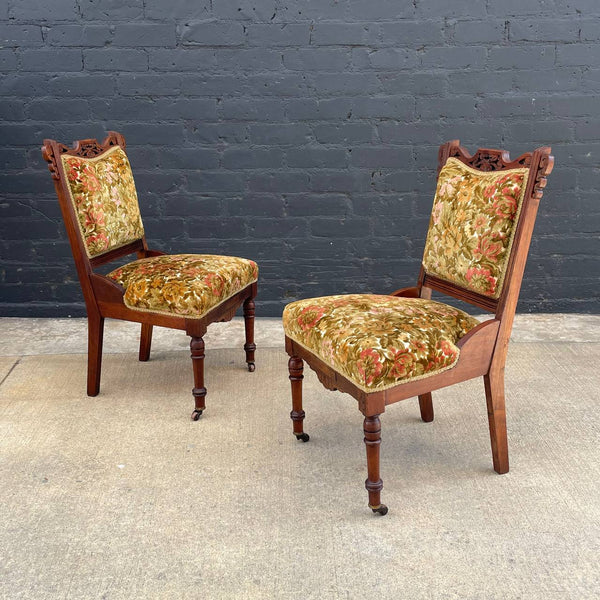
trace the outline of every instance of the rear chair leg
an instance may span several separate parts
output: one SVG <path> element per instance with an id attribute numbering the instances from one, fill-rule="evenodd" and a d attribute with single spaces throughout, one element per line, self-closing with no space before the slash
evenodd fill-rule
<path id="1" fill-rule="evenodd" d="M 504 382 L 503 371 L 499 373 L 490 373 L 484 376 L 484 381 L 487 404 L 489 425 L 494 469 L 497 473 L 502 474 L 507 473 L 509 468 L 505 405 Z"/>
<path id="2" fill-rule="evenodd" d="M 87 385 L 87 396 L 97 396 L 99 392 L 100 388 L 102 354 L 104 323 L 104 318 L 97 315 L 88 315 L 88 362 Z"/>
<path id="3" fill-rule="evenodd" d="M 365 484 L 369 497 L 369 507 L 373 512 L 384 516 L 388 511 L 388 507 L 380 502 L 380 494 L 383 487 L 383 483 L 380 477 L 380 455 L 381 433 L 381 425 L 379 415 L 372 416 L 366 416 L 364 420 L 364 441 L 366 445 L 367 463 L 368 476 Z"/>
<path id="4" fill-rule="evenodd" d="M 424 422 L 432 422 L 434 419 L 434 412 L 431 393 L 427 393 L 425 394 L 419 395 L 419 402 L 421 417 Z"/>
<path id="5" fill-rule="evenodd" d="M 150 356 L 152 337 L 153 330 L 153 326 L 149 324 L 142 323 L 141 327 L 141 331 L 139 353 L 139 361 L 148 361 Z"/>
<path id="6" fill-rule="evenodd" d="M 205 408 L 205 398 L 207 391 L 204 385 L 204 371 L 205 345 L 203 339 L 199 337 L 192 336 L 190 345 L 194 376 L 194 387 L 192 391 L 195 401 L 195 409 L 191 415 L 192 421 L 197 421 Z"/>
<path id="7" fill-rule="evenodd" d="M 291 356 L 288 363 L 289 373 L 289 378 L 291 382 L 292 400 L 292 409 L 290 416 L 293 422 L 293 432 L 297 439 L 303 442 L 309 441 L 309 435 L 303 432 L 303 422 L 306 414 L 302 408 L 302 391 L 303 369 L 303 361 L 299 357 Z"/>
<path id="8" fill-rule="evenodd" d="M 246 353 L 246 360 L 248 367 L 248 371 L 253 372 L 255 371 L 255 354 L 256 346 L 254 342 L 254 330 L 255 308 L 255 304 L 253 298 L 248 298 L 244 301 L 243 308 L 243 313 L 245 325 L 245 340 L 244 349 Z"/>

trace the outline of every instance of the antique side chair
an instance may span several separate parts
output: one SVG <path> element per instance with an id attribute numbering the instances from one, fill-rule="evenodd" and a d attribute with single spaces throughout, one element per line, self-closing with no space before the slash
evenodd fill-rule
<path id="1" fill-rule="evenodd" d="M 254 320 L 258 273 L 257 264 L 250 260 L 229 256 L 186 254 L 170 255 L 148 248 L 139 209 L 136 191 L 123 135 L 110 131 L 108 137 L 101 143 L 94 139 L 78 140 L 72 148 L 49 139 L 44 140 L 42 152 L 53 178 L 85 301 L 88 319 L 88 359 L 87 392 L 90 397 L 99 394 L 101 367 L 104 318 L 113 318 L 141 323 L 139 361 L 149 360 L 153 325 L 184 330 L 191 338 L 190 346 L 194 377 L 193 395 L 196 404 L 191 418 L 197 421 L 205 408 L 204 365 L 204 336 L 209 324 L 231 319 L 243 303 L 246 341 L 244 346 L 248 371 L 255 371 Z M 138 259 L 117 268 L 106 276 L 94 271 L 97 267 L 134 253 Z"/>
<path id="2" fill-rule="evenodd" d="M 542 147 L 513 160 L 502 150 L 480 149 L 472 156 L 455 140 L 440 146 L 437 186 L 420 274 L 416 286 L 398 290 L 389 295 L 342 295 L 301 300 L 285 306 L 283 318 L 291 384 L 293 433 L 304 443 L 310 438 L 303 430 L 302 385 L 304 360 L 313 369 L 325 388 L 347 392 L 355 398 L 364 417 L 364 440 L 366 445 L 369 505 L 373 512 L 385 515 L 389 509 L 379 500 L 383 485 L 380 476 L 381 415 L 389 404 L 418 396 L 422 421 L 429 422 L 434 418 L 431 391 L 483 375 L 487 406 L 494 470 L 501 474 L 509 470 L 505 413 L 504 373 L 508 344 L 538 205 L 554 161 L 549 147 Z M 430 298 L 433 290 L 466 302 L 492 314 L 492 318 L 479 322 L 461 310 Z"/>

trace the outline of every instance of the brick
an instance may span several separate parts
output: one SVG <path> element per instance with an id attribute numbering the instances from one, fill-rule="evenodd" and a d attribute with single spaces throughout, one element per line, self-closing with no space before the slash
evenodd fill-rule
<path id="1" fill-rule="evenodd" d="M 181 84 L 181 76 L 174 74 L 142 74 L 138 75 L 120 74 L 117 80 L 117 87 L 120 94 L 126 96 L 170 96 L 179 95 Z"/>
<path id="2" fill-rule="evenodd" d="M 320 125 L 314 128 L 314 135 L 318 142 L 323 143 L 348 144 L 367 143 L 372 141 L 375 135 L 375 129 L 372 124 L 354 123 L 345 123 L 340 125 Z"/>
<path id="3" fill-rule="evenodd" d="M 376 93 L 380 91 L 381 85 L 375 74 L 369 73 L 349 73 L 337 74 L 333 73 L 327 74 L 320 74 L 315 75 L 315 85 L 321 94 L 326 95 L 335 95 L 344 94 L 353 95 L 369 93 Z"/>
<path id="4" fill-rule="evenodd" d="M 484 20 L 457 21 L 453 26 L 451 35 L 455 43 L 468 43 L 466 44 L 478 43 L 497 44 L 505 41 L 507 36 L 507 27 L 505 21 L 493 21 L 488 18 Z"/>
<path id="5" fill-rule="evenodd" d="M 307 24 L 269 23 L 271 24 L 252 24 L 248 25 L 248 43 L 252 46 L 305 46 L 309 44 L 310 38 L 310 26 Z"/>
<path id="6" fill-rule="evenodd" d="M 247 20 L 257 22 L 271 22 L 277 15 L 279 4 L 276 0 L 264 0 L 260 1 L 252 0 L 238 0 L 235 2 L 214 2 L 212 9 L 213 15 L 219 19 L 230 20 Z"/>
<path id="7" fill-rule="evenodd" d="M 70 46 L 93 47 L 101 47 L 112 41 L 112 33 L 109 27 L 105 25 L 56 25 L 52 24 L 48 29 L 46 35 L 46 39 L 51 46 Z"/>
<path id="8" fill-rule="evenodd" d="M 65 121 L 80 120 L 85 121 L 89 119 L 90 111 L 88 104 L 85 100 L 77 99 L 68 99 L 54 100 L 46 98 L 42 99 L 34 100 L 27 106 L 26 114 L 29 119 L 43 121 Z"/>
<path id="9" fill-rule="evenodd" d="M 486 59 L 486 49 L 482 46 L 468 46 L 450 47 L 431 47 L 423 49 L 420 55 L 422 66 L 426 68 L 471 69 L 479 68 L 484 66 Z"/>
<path id="10" fill-rule="evenodd" d="M 286 196 L 287 213 L 291 216 L 326 216 L 345 217 L 350 214 L 350 203 L 347 196 L 342 194 L 290 194 Z M 321 253 L 316 252 L 314 256 L 322 256 Z M 294 248 L 294 256 L 296 256 L 297 247 Z"/>
<path id="11" fill-rule="evenodd" d="M 311 234 L 317 237 L 338 238 L 355 238 L 368 237 L 370 230 L 370 224 L 368 219 L 355 217 L 353 218 L 314 218 L 310 220 L 310 226 Z"/>
<path id="12" fill-rule="evenodd" d="M 207 121 L 217 119 L 217 102 L 213 99 L 186 98 L 174 99 L 170 98 L 158 98 L 155 102 L 158 119 L 170 121 L 183 119 Z"/>
<path id="13" fill-rule="evenodd" d="M 258 172 L 248 175 L 248 185 L 250 190 L 257 192 L 279 192 L 284 193 L 289 191 L 292 192 L 301 189 L 308 189 L 309 178 L 308 174 L 288 171 L 262 173 Z"/>
<path id="14" fill-rule="evenodd" d="M 286 155 L 286 162 L 289 167 L 296 168 L 345 168 L 348 163 L 348 159 L 346 151 L 341 148 L 325 148 L 318 146 L 304 146 L 306 147 L 295 148 L 287 150 Z"/>
<path id="15" fill-rule="evenodd" d="M 22 71 L 64 72 L 75 72 L 83 70 L 83 62 L 81 50 L 75 49 L 43 49 L 45 50 L 29 49 L 20 52 L 20 63 Z"/>
<path id="16" fill-rule="evenodd" d="M 216 61 L 219 68 L 226 71 L 248 71 L 253 72 L 271 70 L 280 70 L 282 66 L 282 51 L 277 49 L 259 48 L 247 48 L 239 49 L 217 48 L 215 51 Z"/>
<path id="17" fill-rule="evenodd" d="M 243 191 L 245 184 L 244 178 L 242 175 L 229 172 L 219 171 L 212 172 L 208 171 L 197 173 L 188 173 L 188 187 L 189 191 L 206 193 L 207 192 L 222 192 Z"/>
<path id="18" fill-rule="evenodd" d="M 353 98 L 342 98 L 320 99 L 300 98 L 298 99 L 287 99 L 285 106 L 285 112 L 289 120 L 294 121 L 302 121 L 333 120 L 348 119 L 352 116 Z"/>
<path id="19" fill-rule="evenodd" d="M 388 147 L 355 147 L 350 150 L 351 154 L 351 164 L 358 167 L 377 168 L 400 168 L 408 163 L 412 163 L 412 154 L 410 148 Z"/>
<path id="20" fill-rule="evenodd" d="M 163 49 L 153 49 L 147 50 L 150 70 L 163 71 L 195 71 L 208 69 L 216 66 L 216 61 L 215 50 L 197 47 L 189 47 L 187 48 Z"/>
<path id="21" fill-rule="evenodd" d="M 39 25 L 0 24 L 0 47 L 10 47 L 37 46 L 41 45 L 43 41 L 41 29 Z"/>
<path id="22" fill-rule="evenodd" d="M 199 22 L 191 22 L 183 26 L 181 37 L 182 45 L 224 46 L 235 46 L 242 45 L 245 41 L 245 32 L 242 24 L 234 22 L 203 21 Z"/>
<path id="23" fill-rule="evenodd" d="M 24 103 L 21 99 L 11 100 L 3 99 L 0 103 L 0 119 L 7 121 L 21 121 L 25 119 Z"/>
<path id="24" fill-rule="evenodd" d="M 211 14 L 211 0 L 194 0 L 194 3 L 187 0 L 170 0 L 166 3 L 165 0 L 144 0 L 145 11 L 145 15 L 148 19 L 161 20 L 183 20 L 208 18 Z"/>
<path id="25" fill-rule="evenodd" d="M 579 22 L 562 19 L 541 19 L 537 18 L 533 20 L 527 20 L 519 19 L 510 21 L 510 41 L 559 42 L 574 42 L 579 41 L 579 36 L 580 26 Z"/>
<path id="26" fill-rule="evenodd" d="M 425 45 L 438 45 L 444 42 L 444 20 L 422 20 L 416 21 L 405 20 L 389 23 L 384 23 L 381 25 L 382 37 L 382 45 L 421 47 Z"/>
<path id="27" fill-rule="evenodd" d="M 264 100 L 258 99 L 254 100 L 234 99 L 224 99 L 222 109 L 223 117 L 228 120 L 243 121 L 284 121 L 285 105 L 279 100 L 274 100 L 270 99 Z"/>
<path id="28" fill-rule="evenodd" d="M 9 148 L 0 148 L 0 166 L 5 170 L 17 170 L 24 169 L 26 165 L 25 151 L 23 149 Z"/>
<path id="29" fill-rule="evenodd" d="M 352 116 L 356 118 L 391 118 L 401 120 L 411 120 L 415 114 L 415 103 L 412 97 L 395 96 L 391 97 L 378 97 L 370 98 L 366 97 L 354 98 L 352 104 Z"/>
<path id="30" fill-rule="evenodd" d="M 63 75 L 50 79 L 49 84 L 49 91 L 56 96 L 102 96 L 114 94 L 115 86 L 115 82 L 113 77 L 108 75 L 93 75 L 83 74 L 81 75 Z"/>
<path id="31" fill-rule="evenodd" d="M 76 0 L 52 0 L 52 2 L 41 2 L 37 0 L 20 0 L 16 2 L 11 2 L 9 9 L 9 18 L 17 20 L 53 21 L 70 20 L 78 17 L 78 8 Z"/>
<path id="32" fill-rule="evenodd" d="M 350 61 L 350 54 L 348 50 L 336 48 L 302 48 L 283 52 L 282 57 L 284 67 L 291 70 L 304 71 L 343 71 L 348 68 Z"/>
<path id="33" fill-rule="evenodd" d="M 266 217 L 273 221 L 277 224 L 276 218 L 282 218 L 285 216 L 284 209 L 284 200 L 280 196 L 275 194 L 271 195 L 262 193 L 258 194 L 246 194 L 242 197 L 233 198 L 226 202 L 229 214 L 233 215 Z M 275 232 L 274 237 L 280 237 L 282 232 Z"/>
<path id="34" fill-rule="evenodd" d="M 557 66 L 596 66 L 600 60 L 600 45 L 596 44 L 593 45 L 589 44 L 585 45 L 581 44 L 568 45 L 560 46 L 557 51 Z"/>
<path id="35" fill-rule="evenodd" d="M 95 0 L 78 0 L 79 9 L 84 20 L 103 20 L 112 21 L 142 18 L 144 14 L 144 0 L 102 0 L 102 3 Z M 151 0 L 146 0 L 147 5 Z M 167 4 L 172 5 L 172 1 Z"/>
<path id="36" fill-rule="evenodd" d="M 281 150 L 277 148 L 231 148 L 225 150 L 223 154 L 223 167 L 227 169 L 276 169 L 282 167 L 283 158 L 283 154 Z"/>
<path id="37" fill-rule="evenodd" d="M 318 23 L 313 26 L 310 43 L 318 46 L 323 45 L 366 46 L 377 41 L 378 31 L 374 24 L 340 23 Z"/>
<path id="38" fill-rule="evenodd" d="M 154 121 L 157 117 L 157 107 L 155 102 L 146 98 L 122 98 L 117 97 L 109 99 L 97 98 L 90 98 L 88 101 L 91 109 L 92 117 L 104 120 L 111 120 L 126 121 L 130 120 L 132 114 L 135 114 L 138 120 L 147 121 Z"/>
<path id="39" fill-rule="evenodd" d="M 384 48 L 375 50 L 362 48 L 354 48 L 352 52 L 352 61 L 355 68 L 360 69 L 392 70 L 407 69 L 415 67 L 418 61 L 416 51 L 412 49 L 390 48 Z"/>
<path id="40" fill-rule="evenodd" d="M 553 46 L 535 46 L 529 45 L 525 47 L 498 47 L 490 49 L 489 58 L 489 65 L 491 69 L 549 69 L 554 67 L 555 57 L 555 50 Z"/>
<path id="41" fill-rule="evenodd" d="M 252 143 L 259 144 L 287 145 L 292 144 L 296 145 L 305 143 L 310 140 L 311 131 L 307 125 L 301 124 L 258 124 L 250 126 L 250 139 Z"/>
<path id="42" fill-rule="evenodd" d="M 363 192 L 371 188 L 372 182 L 371 173 L 364 170 L 320 169 L 310 174 L 310 190 L 315 192 L 324 193 L 336 192 L 345 193 L 350 193 L 358 191 Z"/>
<path id="43" fill-rule="evenodd" d="M 112 43 L 117 46 L 136 47 L 174 47 L 176 44 L 176 35 L 175 26 L 171 24 L 127 23 L 129 24 L 119 24 L 115 26 L 114 38 Z"/>
<path id="44" fill-rule="evenodd" d="M 6 49 L 4 50 L 0 50 L 0 71 L 4 73 L 18 69 L 17 68 L 17 56 L 14 50 Z"/>
<path id="45" fill-rule="evenodd" d="M 184 136 L 182 124 L 176 123 L 169 124 L 157 123 L 128 123 L 120 126 L 120 132 L 124 134 L 129 144 L 144 144 L 164 146 L 175 146 L 180 144 Z"/>
<path id="46" fill-rule="evenodd" d="M 86 69 L 92 71 L 148 71 L 148 57 L 147 53 L 141 50 L 104 48 L 102 49 L 96 49 L 84 50 L 83 55 L 84 64 Z"/>

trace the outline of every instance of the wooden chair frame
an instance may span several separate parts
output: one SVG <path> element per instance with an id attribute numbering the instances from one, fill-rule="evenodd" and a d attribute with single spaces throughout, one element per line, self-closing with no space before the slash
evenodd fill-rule
<path id="1" fill-rule="evenodd" d="M 491 149 L 479 149 L 472 157 L 460 144 L 458 139 L 441 145 L 438 156 L 438 174 L 449 157 L 454 157 L 470 167 L 483 171 L 498 171 L 525 167 L 529 167 L 529 177 L 501 294 L 495 299 L 467 290 L 427 273 L 422 266 L 416 286 L 397 290 L 391 296 L 429 299 L 434 290 L 476 306 L 494 315 L 467 333 L 457 344 L 460 349 L 459 359 L 452 369 L 426 378 L 405 383 L 384 391 L 366 393 L 310 352 L 286 336 L 285 343 L 289 357 L 289 376 L 291 383 L 293 432 L 300 441 L 308 441 L 309 437 L 303 430 L 304 413 L 302 405 L 303 360 L 315 371 L 320 381 L 327 389 L 347 392 L 358 401 L 358 407 L 364 416 L 364 439 L 366 446 L 368 477 L 366 481 L 370 507 L 374 512 L 384 515 L 388 510 L 379 497 L 383 486 L 380 474 L 381 415 L 389 405 L 418 395 L 422 421 L 431 422 L 434 417 L 431 391 L 480 376 L 484 379 L 494 470 L 500 474 L 508 472 L 509 468 L 505 408 L 504 374 L 508 345 L 530 242 L 539 203 L 554 163 L 550 147 L 541 147 L 512 161 L 506 151 Z"/>
<path id="2" fill-rule="evenodd" d="M 140 258 L 160 256 L 165 252 L 149 249 L 145 236 L 126 245 L 91 258 L 87 255 L 74 208 L 70 199 L 67 179 L 60 156 L 64 154 L 87 158 L 97 157 L 116 145 L 125 151 L 126 145 L 123 135 L 111 130 L 102 144 L 95 139 L 76 140 L 72 148 L 50 139 L 45 139 L 42 148 L 43 158 L 49 163 L 48 167 L 54 182 L 83 293 L 87 312 L 88 324 L 88 359 L 87 392 L 88 396 L 96 396 L 100 389 L 101 365 L 104 323 L 105 317 L 141 323 L 141 332 L 139 354 L 139 361 L 149 361 L 153 327 L 158 326 L 183 330 L 191 337 L 190 346 L 194 377 L 194 387 L 192 392 L 196 405 L 191 418 L 197 421 L 205 408 L 205 398 L 207 391 L 204 385 L 204 336 L 209 325 L 214 322 L 231 320 L 239 307 L 243 305 L 246 338 L 244 348 L 249 372 L 255 370 L 254 318 L 255 314 L 254 298 L 257 292 L 257 282 L 251 284 L 198 319 L 131 310 L 124 303 L 124 288 L 104 275 L 94 272 L 95 268 L 134 253 Z"/>

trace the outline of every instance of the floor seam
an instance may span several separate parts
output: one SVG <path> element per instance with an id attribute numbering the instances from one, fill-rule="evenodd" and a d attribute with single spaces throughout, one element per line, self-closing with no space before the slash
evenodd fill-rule
<path id="1" fill-rule="evenodd" d="M 19 357 L 16 361 L 12 366 L 8 372 L 0 382 L 0 388 L 11 374 L 15 368 L 20 362 L 23 357 Z"/>

